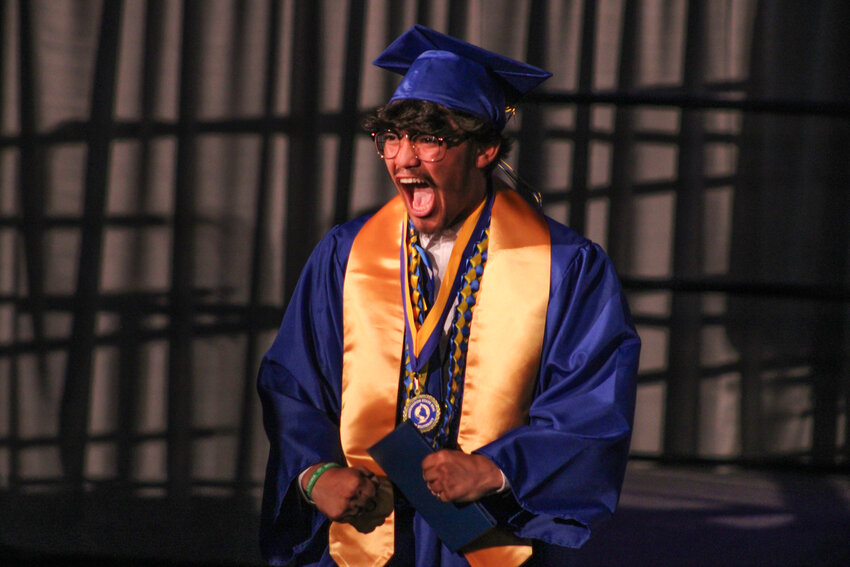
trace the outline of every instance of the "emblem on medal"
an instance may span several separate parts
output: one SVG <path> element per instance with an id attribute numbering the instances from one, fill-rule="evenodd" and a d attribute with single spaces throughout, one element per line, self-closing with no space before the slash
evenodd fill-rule
<path id="1" fill-rule="evenodd" d="M 408 400 L 405 405 L 403 413 L 404 420 L 409 420 L 423 433 L 430 431 L 436 427 L 439 422 L 440 414 L 440 407 L 438 402 L 433 396 L 426 394 L 420 394 Z"/>

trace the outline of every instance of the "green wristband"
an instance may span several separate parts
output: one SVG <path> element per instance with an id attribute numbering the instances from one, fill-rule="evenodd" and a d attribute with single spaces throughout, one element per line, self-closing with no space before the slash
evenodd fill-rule
<path id="1" fill-rule="evenodd" d="M 314 487 L 320 476 L 330 468 L 341 468 L 340 464 L 333 462 L 328 462 L 319 467 L 312 475 L 309 480 L 304 492 L 308 500 L 312 501 L 312 491 Z"/>

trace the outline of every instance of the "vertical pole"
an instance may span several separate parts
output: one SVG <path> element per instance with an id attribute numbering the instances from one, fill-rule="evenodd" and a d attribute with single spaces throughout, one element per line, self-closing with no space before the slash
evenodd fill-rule
<path id="1" fill-rule="evenodd" d="M 117 0 L 103 4 L 87 137 L 88 150 L 85 179 L 85 192 L 76 293 L 74 299 L 73 319 L 60 413 L 61 451 L 66 480 L 72 488 L 82 489 L 87 436 L 94 352 L 96 343 L 96 318 L 100 306 L 99 285 L 102 268 L 102 249 L 110 151 L 117 70 L 117 59 L 123 1 Z"/>
<path id="2" fill-rule="evenodd" d="M 279 56 L 283 35 L 280 30 L 281 5 L 279 1 L 273 0 L 269 3 L 269 11 L 266 30 L 267 42 L 265 77 L 266 81 L 263 102 L 264 123 L 260 154 L 260 169 L 258 177 L 255 210 L 255 224 L 252 247 L 252 256 L 247 327 L 245 368 L 239 427 L 236 470 L 236 497 L 241 498 L 248 497 L 251 486 L 251 456 L 254 410 L 256 399 L 255 378 L 259 355 L 257 345 L 259 330 L 258 311 L 262 301 L 261 292 L 265 261 L 263 242 L 268 229 L 267 205 L 270 191 L 269 183 L 272 160 L 272 131 L 269 127 L 274 116 L 274 103 L 278 88 L 277 74 L 279 63 Z"/>
<path id="3" fill-rule="evenodd" d="M 321 66 L 320 2 L 295 2 L 292 44 L 291 117 L 293 126 L 290 138 L 288 157 L 285 271 L 285 301 L 289 300 L 295 287 L 301 269 L 305 264 L 313 245 L 318 240 L 317 205 L 320 178 L 319 139 L 317 132 L 320 92 L 319 70 Z"/>
<path id="4" fill-rule="evenodd" d="M 612 153 L 612 164 L 609 218 L 608 226 L 607 251 L 614 264 L 621 274 L 629 272 L 631 266 L 632 246 L 632 164 L 634 137 L 634 125 L 633 110 L 627 107 L 618 107 L 616 111 Z M 638 5 L 634 0 L 626 0 L 622 21 L 621 48 L 617 88 L 621 91 L 627 91 L 634 87 L 635 60 L 638 44 L 637 38 L 638 28 Z"/>
<path id="5" fill-rule="evenodd" d="M 669 373 L 665 412 L 664 451 L 671 457 L 691 457 L 697 455 L 699 448 L 700 338 L 701 320 L 701 295 L 692 293 L 674 292 L 671 310 L 668 369 Z M 704 179 L 704 133 L 701 110 L 683 109 L 680 130 L 678 168 L 674 224 L 673 269 L 674 278 L 684 279 L 700 277 L 702 271 L 702 263 Z M 684 69 L 684 86 L 688 95 L 702 95 L 705 63 L 705 46 L 704 35 L 706 6 L 704 0 L 694 0 L 688 4 Z"/>
<path id="6" fill-rule="evenodd" d="M 544 112 L 539 106 L 525 105 L 522 109 L 522 118 L 521 129 L 518 134 L 519 148 L 517 163 L 517 168 L 519 176 L 527 181 L 530 186 L 536 188 L 541 187 L 544 164 L 543 155 L 544 141 L 547 134 L 544 122 Z M 526 50 L 526 61 L 530 64 L 545 68 L 546 64 L 545 59 L 547 36 L 546 2 L 542 0 L 532 0 L 529 11 Z"/>
<path id="7" fill-rule="evenodd" d="M 573 155 L 570 187 L 569 188 L 569 226 L 580 234 L 586 234 L 587 229 L 586 220 L 587 214 L 588 186 L 590 166 L 590 127 L 592 108 L 590 104 L 577 104 L 576 109 L 576 124 L 573 145 Z M 595 0 L 586 0 L 583 5 L 582 32 L 579 65 L 579 77 L 578 86 L 579 92 L 591 92 L 593 88 L 593 74 L 596 37 L 596 22 L 597 12 Z"/>
<path id="8" fill-rule="evenodd" d="M 202 5 L 198 0 L 184 0 L 183 7 L 176 180 L 174 190 L 170 305 L 170 321 L 168 373 L 167 442 L 167 477 L 169 497 L 188 498 L 191 489 L 193 408 L 192 403 L 192 348 L 195 310 L 193 293 L 195 248 L 195 221 L 194 217 L 196 182 L 195 170 L 196 162 L 198 87 L 197 69 L 200 65 L 200 53 Z"/>
<path id="9" fill-rule="evenodd" d="M 360 130 L 358 108 L 361 72 L 360 63 L 362 58 L 365 15 L 365 4 L 363 0 L 352 0 L 350 4 L 346 43 L 343 85 L 343 98 L 341 112 L 340 145 L 337 159 L 336 192 L 334 212 L 334 223 L 339 224 L 348 220 L 351 195 L 353 167 L 355 155 L 355 141 Z"/>

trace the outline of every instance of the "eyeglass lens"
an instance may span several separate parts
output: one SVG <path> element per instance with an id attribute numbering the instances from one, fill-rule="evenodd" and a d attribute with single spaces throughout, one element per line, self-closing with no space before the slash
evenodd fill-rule
<path id="1" fill-rule="evenodd" d="M 438 161 L 444 157 L 446 148 L 445 144 L 441 138 L 427 134 L 418 134 L 409 139 L 414 153 L 418 159 L 425 161 Z M 401 145 L 402 136 L 392 131 L 387 131 L 375 135 L 375 141 L 378 152 L 384 159 L 392 159 L 397 155 Z"/>

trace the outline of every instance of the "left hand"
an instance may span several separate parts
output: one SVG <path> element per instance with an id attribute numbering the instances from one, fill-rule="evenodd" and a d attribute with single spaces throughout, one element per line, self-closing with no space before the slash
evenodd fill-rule
<path id="1" fill-rule="evenodd" d="M 386 477 L 377 477 L 378 486 L 376 490 L 375 498 L 356 515 L 348 521 L 359 531 L 363 533 L 369 533 L 374 530 L 377 526 L 382 525 L 389 514 L 393 512 L 394 506 L 394 500 L 392 484 Z"/>
<path id="2" fill-rule="evenodd" d="M 476 454 L 467 454 L 460 451 L 443 449 L 425 457 L 422 462 L 423 477 L 432 493 L 442 501 L 470 502 L 497 491 L 502 485 L 502 477 L 499 468 L 485 456 Z"/>

